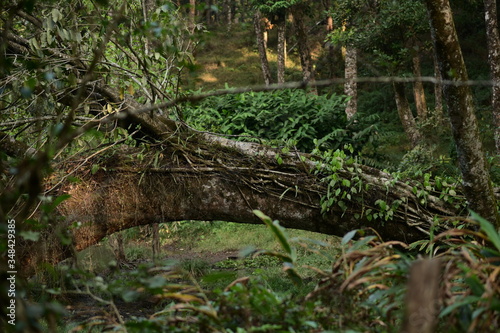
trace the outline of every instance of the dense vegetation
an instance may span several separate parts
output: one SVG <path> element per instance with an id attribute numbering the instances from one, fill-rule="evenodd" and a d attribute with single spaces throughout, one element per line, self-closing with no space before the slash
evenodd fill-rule
<path id="1" fill-rule="evenodd" d="M 72 0 L 62 2 L 29 0 L 0 5 L 1 32 L 0 85 L 0 200 L 2 330 L 22 332 L 113 331 L 130 332 L 495 332 L 500 329 L 500 289 L 499 285 L 500 221 L 490 214 L 490 221 L 467 209 L 483 198 L 471 202 L 465 166 L 479 170 L 480 163 L 466 158 L 455 134 L 452 107 L 441 94 L 440 79 L 457 79 L 461 73 L 438 74 L 426 10 L 443 1 L 280 0 L 134 1 L 125 2 Z M 119 173 L 138 175 L 140 185 L 148 187 L 146 165 L 154 173 L 178 170 L 172 177 L 201 178 L 201 172 L 221 174 L 235 184 L 234 170 L 263 168 L 263 164 L 278 176 L 309 165 L 308 174 L 317 181 L 318 211 L 360 221 L 361 227 L 338 237 L 283 228 L 270 211 L 253 210 L 261 225 L 239 225 L 224 221 L 182 221 L 163 223 L 161 217 L 141 224 L 152 224 L 105 235 L 99 244 L 77 253 L 72 241 L 86 221 L 73 220 L 63 204 L 73 198 L 64 191 L 75 187 L 91 192 L 101 182 L 111 189 L 110 179 L 119 179 Z M 479 122 L 480 153 L 487 159 L 486 179 L 498 204 L 500 170 L 497 144 L 497 111 L 491 102 L 492 68 L 488 68 L 483 3 L 463 0 L 452 2 L 454 18 L 472 85 L 473 114 Z M 404 206 L 432 216 L 430 228 L 414 223 L 427 237 L 411 244 L 381 237 L 385 223 L 401 217 Z M 242 155 L 234 148 L 206 145 L 202 134 L 217 135 L 236 141 L 257 143 L 274 151 L 271 160 L 259 161 L 260 155 Z M 281 191 L 272 196 L 300 201 L 301 181 L 283 185 L 280 178 L 251 175 L 242 182 L 258 193 L 267 191 L 257 183 L 270 183 Z M 37 267 L 34 276 L 22 276 L 20 251 L 48 241 L 69 259 L 57 264 L 34 252 L 24 262 Z M 384 168 L 383 196 L 366 199 L 371 186 L 363 172 Z M 135 213 L 142 214 L 163 198 L 147 198 Z M 402 188 L 416 198 L 414 205 L 398 195 Z M 130 206 L 115 193 L 104 200 Z M 460 216 L 431 214 L 435 207 Z M 14 326 L 8 305 L 15 301 Z M 15 295 L 9 279 L 15 270 Z M 186 191 L 174 195 L 189 197 L 195 195 Z M 375 222 L 366 228 L 361 219 Z M 131 191 L 125 182 L 123 192 Z"/>

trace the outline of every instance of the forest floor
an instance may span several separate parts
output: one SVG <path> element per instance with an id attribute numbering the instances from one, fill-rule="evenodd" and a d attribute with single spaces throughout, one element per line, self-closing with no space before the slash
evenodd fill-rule
<path id="1" fill-rule="evenodd" d="M 195 281 L 209 298 L 212 291 L 218 289 L 222 290 L 234 280 L 244 276 L 253 276 L 257 271 L 269 288 L 276 292 L 289 293 L 293 284 L 283 275 L 281 262 L 273 257 L 263 256 L 243 259 L 239 258 L 240 252 L 250 247 L 277 251 L 279 247 L 273 235 L 262 225 L 246 225 L 224 222 L 191 222 L 185 221 L 172 225 L 162 224 L 160 229 L 161 247 L 160 259 L 153 262 L 151 240 L 145 227 L 124 231 L 126 261 L 119 265 L 118 271 L 110 268 L 110 263 L 116 259 L 108 239 L 79 253 L 78 258 L 80 265 L 108 283 L 119 277 L 125 281 L 128 275 L 142 265 L 178 268 L 189 275 L 186 281 Z M 170 304 L 169 300 L 161 300 L 146 293 L 132 302 L 125 302 L 120 296 L 112 298 L 117 310 L 108 304 L 99 301 L 87 293 L 77 295 L 68 293 L 59 300 L 65 307 L 67 314 L 63 319 L 64 325 L 74 325 L 74 323 L 117 322 L 116 310 L 126 320 L 134 318 L 147 318 Z M 332 245 L 331 252 L 334 256 L 339 241 L 337 237 L 296 230 L 287 230 L 291 239 L 304 239 L 312 239 Z M 300 265 L 329 269 L 331 263 L 318 255 L 298 248 Z M 304 290 L 292 290 L 295 293 L 305 294 L 315 286 L 314 278 L 315 272 L 303 268 L 302 273 L 306 282 Z M 222 273 L 220 277 L 205 281 L 206 276 L 217 276 Z"/>
<path id="2" fill-rule="evenodd" d="M 194 53 L 194 66 L 192 70 L 184 74 L 182 78 L 182 84 L 185 89 L 206 91 L 228 87 L 243 87 L 264 84 L 259 56 L 253 32 L 253 28 L 236 26 L 232 31 L 228 32 L 223 28 L 214 29 L 202 36 L 202 41 Z M 289 81 L 301 80 L 301 70 L 300 61 L 296 52 L 289 52 L 286 61 L 286 76 Z M 272 73 L 276 77 L 277 65 L 277 56 L 276 52 L 277 42 L 276 31 L 270 31 L 267 54 Z"/>

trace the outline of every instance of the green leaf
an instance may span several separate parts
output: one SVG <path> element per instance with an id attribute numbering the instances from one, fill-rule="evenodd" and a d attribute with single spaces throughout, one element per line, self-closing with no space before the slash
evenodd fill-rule
<path id="1" fill-rule="evenodd" d="M 147 284 L 148 287 L 152 289 L 161 288 L 165 285 L 167 281 L 166 278 L 160 275 L 158 275 L 148 279 Z"/>
<path id="2" fill-rule="evenodd" d="M 280 155 L 278 154 L 276 157 L 276 158 L 278 165 L 282 165 L 283 163 L 283 161 Z"/>
<path id="3" fill-rule="evenodd" d="M 355 229 L 347 233 L 342 239 L 341 243 L 342 245 L 346 245 L 355 235 L 357 233 L 359 229 Z"/>
<path id="4" fill-rule="evenodd" d="M 60 11 L 58 9 L 54 8 L 51 13 L 52 15 L 52 19 L 54 22 L 58 22 L 62 17 L 62 15 Z"/>
<path id="5" fill-rule="evenodd" d="M 59 196 L 52 202 L 53 207 L 57 207 L 59 204 L 68 199 L 71 198 L 71 195 L 67 194 L 63 194 Z"/>
<path id="6" fill-rule="evenodd" d="M 387 206 L 386 202 L 382 200 L 381 201 L 380 199 L 376 201 L 375 204 L 379 205 L 380 209 L 384 211 L 385 209 L 386 211 Z"/>
<path id="7" fill-rule="evenodd" d="M 38 241 L 40 237 L 40 233 L 39 232 L 27 231 L 23 231 L 18 234 L 23 238 L 23 239 L 33 241 Z"/>
<path id="8" fill-rule="evenodd" d="M 253 213 L 263 221 L 270 229 L 278 240 L 280 244 L 287 254 L 292 254 L 293 252 L 288 240 L 288 236 L 287 236 L 284 228 L 280 226 L 278 221 L 273 221 L 267 216 L 260 211 L 258 210 L 254 210 Z"/>
<path id="9" fill-rule="evenodd" d="M 94 175 L 99 169 L 100 168 L 98 164 L 93 164 L 91 168 L 91 174 Z"/>
<path id="10" fill-rule="evenodd" d="M 66 200 L 71 197 L 69 194 L 64 194 L 59 196 L 53 201 L 43 205 L 42 208 L 42 209 L 45 213 L 49 213 L 53 212 L 58 205 L 65 200 Z"/>
<path id="11" fill-rule="evenodd" d="M 283 266 L 283 269 L 287 274 L 294 284 L 299 285 L 299 286 L 302 285 L 302 279 L 291 262 L 285 262 Z"/>
<path id="12" fill-rule="evenodd" d="M 499 252 L 500 250 L 500 236 L 499 234 L 493 225 L 485 219 L 480 216 L 476 213 L 472 211 L 471 212 L 472 218 L 477 221 L 478 221 L 480 225 L 482 230 L 486 233 L 489 238 L 489 239 L 497 249 Z"/>
<path id="13" fill-rule="evenodd" d="M 466 297 L 460 301 L 454 303 L 447 307 L 440 313 L 439 318 L 442 318 L 447 315 L 454 311 L 456 309 L 465 305 L 471 304 L 477 302 L 481 300 L 481 298 L 476 296 L 468 296 Z"/>
<path id="14" fill-rule="evenodd" d="M 368 236 L 363 238 L 362 238 L 354 243 L 353 246 L 350 247 L 348 251 L 349 252 L 357 251 L 359 249 L 365 246 L 370 242 L 377 238 L 374 236 Z"/>
<path id="15" fill-rule="evenodd" d="M 483 285 L 477 276 L 474 275 L 466 278 L 465 281 L 470 288 L 473 294 L 477 296 L 481 296 L 484 292 L 484 290 L 485 290 Z"/>
<path id="16" fill-rule="evenodd" d="M 121 295 L 124 301 L 128 303 L 129 302 L 131 302 L 137 300 L 140 295 L 139 293 L 133 290 L 129 290 L 127 291 L 126 291 Z"/>

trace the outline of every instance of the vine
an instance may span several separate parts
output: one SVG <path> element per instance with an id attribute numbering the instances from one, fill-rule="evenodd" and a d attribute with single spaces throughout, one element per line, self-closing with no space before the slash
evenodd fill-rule
<path id="1" fill-rule="evenodd" d="M 320 201 L 322 215 L 326 214 L 336 207 L 340 208 L 344 215 L 347 211 L 349 202 L 362 206 L 361 211 L 356 210 L 352 215 L 357 219 L 365 218 L 369 221 L 379 220 L 384 221 L 392 220 L 396 213 L 400 212 L 401 206 L 409 204 L 409 198 L 413 196 L 414 203 L 420 207 L 427 209 L 439 199 L 457 210 L 465 209 L 467 205 L 464 196 L 459 193 L 460 179 L 444 176 L 436 176 L 429 172 L 416 174 L 414 179 L 407 179 L 401 184 L 401 178 L 406 176 L 399 172 L 385 173 L 388 178 L 383 180 L 378 186 L 385 186 L 386 198 L 376 198 L 371 202 L 365 199 L 366 194 L 373 184 L 366 179 L 363 172 L 363 166 L 358 162 L 363 159 L 359 155 L 355 156 L 353 146 L 345 145 L 343 150 L 321 150 L 318 145 L 312 155 L 316 157 L 314 174 L 321 177 L 321 182 L 326 185 L 326 190 Z M 395 190 L 396 185 L 407 187 L 407 196 L 396 198 L 391 198 L 390 193 Z"/>

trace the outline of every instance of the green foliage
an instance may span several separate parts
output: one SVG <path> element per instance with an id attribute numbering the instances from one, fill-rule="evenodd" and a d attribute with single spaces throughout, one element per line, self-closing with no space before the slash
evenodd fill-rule
<path id="1" fill-rule="evenodd" d="M 264 250 L 262 251 L 258 251 L 257 254 L 263 254 L 276 257 L 283 261 L 283 269 L 294 283 L 299 285 L 302 283 L 302 279 L 298 273 L 296 269 L 297 255 L 295 247 L 292 247 L 290 244 L 289 238 L 284 228 L 280 226 L 278 221 L 272 221 L 268 216 L 257 210 L 253 210 L 254 214 L 258 216 L 266 225 L 272 233 L 276 238 L 281 246 L 284 253 L 280 252 Z"/>
<path id="2" fill-rule="evenodd" d="M 489 332 L 497 331 L 500 327 L 500 289 L 498 283 L 494 282 L 498 273 L 498 268 L 500 264 L 500 234 L 491 223 L 472 212 L 471 224 L 478 224 L 480 228 L 475 232 L 465 229 L 448 231 L 436 237 L 435 241 L 446 240 L 450 246 L 440 255 L 447 263 L 447 268 L 444 272 L 445 280 L 450 282 L 445 291 L 452 296 L 446 301 L 439 315 L 441 321 L 447 321 L 455 331 L 480 331 Z"/>
<path id="3" fill-rule="evenodd" d="M 251 3 L 258 9 L 265 14 L 269 15 L 278 14 L 282 13 L 288 9 L 293 6 L 304 2 L 304 0 L 277 0 L 279 1 L 273 0 L 251 0 Z"/>
<path id="4" fill-rule="evenodd" d="M 367 142 L 374 139 L 376 128 L 376 117 L 365 118 L 361 113 L 354 119 L 348 122 L 344 110 L 346 97 L 337 95 L 327 96 L 312 95 L 302 90 L 283 90 L 270 93 L 250 93 L 209 98 L 198 104 L 185 106 L 184 113 L 187 122 L 198 129 L 238 136 L 242 139 L 251 141 L 264 140 L 268 142 L 282 145 L 285 141 L 293 144 L 301 151 L 311 151 L 315 146 L 314 140 L 318 140 L 318 144 L 335 149 L 341 147 L 345 144 L 350 143 L 358 150 Z"/>
<path id="5" fill-rule="evenodd" d="M 335 5 L 331 13 L 337 28 L 327 38 L 336 44 L 352 45 L 372 54 L 375 64 L 380 68 L 391 73 L 396 73 L 404 68 L 410 58 L 408 56 L 413 50 L 408 46 L 410 42 L 414 43 L 417 37 L 429 31 L 427 16 L 424 4 L 418 1 L 407 0 L 401 1 L 391 1 L 369 2 L 358 0 L 339 0 Z"/>
<path id="6" fill-rule="evenodd" d="M 458 177 L 459 173 L 457 168 L 451 159 L 442 154 L 436 159 L 437 151 L 437 146 L 419 145 L 408 152 L 404 155 L 398 167 L 398 170 L 401 174 L 402 178 L 414 178 L 417 176 L 427 172 L 442 176 L 453 176 Z"/>
<path id="7" fill-rule="evenodd" d="M 363 187 L 362 179 L 356 174 L 362 172 L 356 165 L 356 159 L 347 155 L 344 150 L 331 150 L 323 151 L 316 148 L 313 152 L 315 156 L 320 156 L 321 159 L 316 168 L 315 173 L 322 176 L 321 181 L 327 184 L 327 194 L 321 197 L 321 212 L 326 213 L 336 204 L 345 212 L 347 208 L 346 202 L 355 199 L 361 202 Z M 349 179 L 345 178 L 344 169 L 355 174 Z M 351 155 L 354 152 L 352 147 L 345 146 L 350 150 Z"/>
<path id="8" fill-rule="evenodd" d="M 317 160 L 314 172 L 327 187 L 326 194 L 321 197 L 320 201 L 322 213 L 326 213 L 337 207 L 345 214 L 350 203 L 363 207 L 362 212 L 353 214 L 356 219 L 365 218 L 369 221 L 380 220 L 382 223 L 392 219 L 402 204 L 407 204 L 408 198 L 395 199 L 388 201 L 381 199 L 376 199 L 370 207 L 364 200 L 365 194 L 371 185 L 364 181 L 360 161 L 364 160 L 362 156 L 354 156 L 354 149 L 350 146 L 346 145 L 343 150 L 324 150 L 317 147 L 313 152 L 313 156 Z M 416 156 L 410 162 L 406 162 L 409 166 L 407 171 L 390 173 L 391 177 L 385 183 L 386 191 L 389 192 L 396 182 L 406 180 L 406 184 L 411 186 L 412 193 L 416 196 L 422 206 L 427 206 L 430 194 L 447 203 L 451 204 L 457 209 L 465 210 L 467 205 L 464 197 L 457 194 L 461 178 L 454 176 L 448 176 L 444 173 L 436 175 L 431 172 L 425 172 L 424 162 L 419 159 L 420 155 L 427 156 L 427 152 L 422 148 L 413 151 L 409 156 Z"/>

